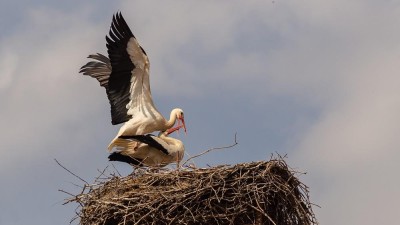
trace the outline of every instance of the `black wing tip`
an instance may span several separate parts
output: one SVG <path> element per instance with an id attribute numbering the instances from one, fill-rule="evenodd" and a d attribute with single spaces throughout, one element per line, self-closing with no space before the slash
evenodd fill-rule
<path id="1" fill-rule="evenodd" d="M 117 138 L 126 139 L 133 139 L 138 140 L 143 138 L 144 137 L 151 137 L 155 135 L 149 134 L 145 135 L 122 135 Z"/>
<path id="2" fill-rule="evenodd" d="M 83 73 L 83 75 L 90 75 L 87 73 L 88 67 L 89 67 L 91 62 L 89 62 L 87 63 L 81 67 L 80 66 L 79 73 Z"/>
<path id="3" fill-rule="evenodd" d="M 127 163 L 131 165 L 140 166 L 142 166 L 142 161 L 139 159 L 130 157 L 122 154 L 118 152 L 112 152 L 108 157 L 109 161 L 117 161 Z"/>
<path id="4" fill-rule="evenodd" d="M 100 53 L 94 53 L 96 54 L 91 54 L 86 57 L 92 59 L 97 59 L 99 57 L 106 57 L 106 56 Z"/>
<path id="5" fill-rule="evenodd" d="M 108 61 L 110 60 L 104 55 L 100 53 L 95 53 L 97 54 L 91 54 L 87 56 L 87 58 L 96 60 L 100 62 L 101 63 L 107 64 L 107 60 Z M 98 63 L 95 61 L 89 61 L 79 69 L 79 73 L 83 73 L 85 75 L 90 75 L 87 72 L 87 71 L 91 65 L 92 66 L 94 63 Z"/>
<path id="6" fill-rule="evenodd" d="M 134 37 L 134 36 L 128 25 L 126 21 L 122 15 L 121 11 L 116 11 L 118 12 L 114 14 L 112 19 L 111 28 L 113 28 L 113 26 L 118 30 L 116 31 L 120 31 L 126 35 L 131 36 L 129 37 Z M 113 29 L 110 29 L 110 33 L 111 31 Z"/>
<path id="7" fill-rule="evenodd" d="M 120 20 L 120 19 L 124 20 L 124 18 L 123 18 L 121 10 L 119 10 L 114 14 L 113 15 L 113 21 L 115 17 L 116 20 Z"/>
<path id="8" fill-rule="evenodd" d="M 125 33 L 125 32 L 131 37 L 132 37 L 136 38 L 130 29 L 126 21 L 122 15 L 121 11 L 116 11 L 118 12 L 113 15 L 113 21 L 111 26 L 112 28 L 114 23 L 115 27 L 120 26 L 121 30 Z M 143 54 L 147 56 L 147 54 L 145 50 L 139 45 L 143 53 Z M 110 30 L 110 35 L 111 33 L 111 28 Z"/>

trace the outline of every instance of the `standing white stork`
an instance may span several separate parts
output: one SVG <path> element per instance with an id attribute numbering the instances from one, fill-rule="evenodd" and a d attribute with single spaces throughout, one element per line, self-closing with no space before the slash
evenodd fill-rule
<path id="1" fill-rule="evenodd" d="M 173 109 L 170 114 L 170 119 L 166 120 L 156 108 L 153 102 L 150 88 L 149 77 L 149 72 L 150 64 L 145 51 L 139 44 L 120 12 L 113 15 L 112 23 L 109 34 L 106 38 L 109 59 L 102 54 L 92 55 L 87 57 L 98 61 L 92 61 L 81 67 L 80 73 L 96 78 L 105 89 L 111 106 L 112 125 L 116 125 L 125 122 L 114 139 L 113 139 L 107 149 L 111 151 L 114 146 L 118 146 L 124 148 L 129 144 L 129 141 L 117 138 L 120 136 L 141 135 L 157 131 L 164 131 L 172 127 L 178 118 L 178 125 L 181 121 L 185 132 L 186 132 L 183 110 L 178 108 Z"/>
<path id="2" fill-rule="evenodd" d="M 118 161 L 127 163 L 133 166 L 165 166 L 168 164 L 176 162 L 179 168 L 179 163 L 182 159 L 184 155 L 184 145 L 180 140 L 173 138 L 167 136 L 182 127 L 182 125 L 172 128 L 171 128 L 164 132 L 160 132 L 158 137 L 150 134 L 144 135 L 120 136 L 120 138 L 124 139 L 128 139 L 135 140 L 141 142 L 137 148 L 129 147 L 121 151 L 111 153 L 108 157 L 110 161 Z"/>

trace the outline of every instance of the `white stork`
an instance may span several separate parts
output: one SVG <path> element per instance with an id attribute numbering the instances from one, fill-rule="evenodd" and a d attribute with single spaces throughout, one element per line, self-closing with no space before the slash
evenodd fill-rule
<path id="1" fill-rule="evenodd" d="M 157 131 L 164 131 L 172 127 L 178 118 L 178 124 L 182 123 L 183 127 L 186 133 L 183 110 L 178 108 L 173 109 L 170 114 L 170 119 L 166 120 L 156 108 L 153 102 L 150 88 L 149 77 L 149 73 L 150 63 L 145 51 L 138 42 L 120 13 L 116 13 L 113 17 L 109 33 L 106 39 L 109 58 L 101 54 L 91 55 L 87 57 L 97 61 L 92 61 L 81 67 L 80 73 L 84 75 L 88 75 L 98 80 L 101 86 L 105 87 L 106 91 L 111 107 L 112 124 L 114 125 L 126 122 L 120 129 L 117 135 L 111 142 L 108 147 L 109 152 L 115 145 L 123 148 L 127 147 L 129 141 L 117 138 L 120 136 L 141 135 Z"/>
<path id="2" fill-rule="evenodd" d="M 182 127 L 182 125 L 172 128 L 171 128 L 164 132 L 160 132 L 158 137 L 150 134 L 144 135 L 120 136 L 119 138 L 125 139 L 129 139 L 134 140 L 140 142 L 137 148 L 129 147 L 121 151 L 111 153 L 108 157 L 110 161 L 118 161 L 127 163 L 134 166 L 165 166 L 171 163 L 177 163 L 177 167 L 179 167 L 179 163 L 182 159 L 184 155 L 184 145 L 180 140 L 173 138 L 167 136 Z"/>

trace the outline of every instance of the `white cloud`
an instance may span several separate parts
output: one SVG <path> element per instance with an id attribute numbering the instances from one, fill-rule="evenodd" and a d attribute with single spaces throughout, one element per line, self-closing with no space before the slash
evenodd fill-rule
<path id="1" fill-rule="evenodd" d="M 400 194 L 395 188 L 400 182 L 392 178 L 397 176 L 398 165 L 395 160 L 400 157 L 399 146 L 400 120 L 398 116 L 400 112 L 400 90 L 398 86 L 400 79 L 398 75 L 400 68 L 398 63 L 400 54 L 398 43 L 400 32 L 393 29 L 392 23 L 398 18 L 399 6 L 395 7 L 387 5 L 374 8 L 375 5 L 358 2 L 345 7 L 336 7 L 330 8 L 329 16 L 322 14 L 313 15 L 312 20 L 328 22 L 325 29 L 340 39 L 326 43 L 330 50 L 323 55 L 319 54 L 319 59 L 329 75 L 313 85 L 315 95 L 324 100 L 320 102 L 323 110 L 320 117 L 310 129 L 298 134 L 300 141 L 296 149 L 295 160 L 305 169 L 309 171 L 308 179 L 312 194 L 317 196 L 314 200 L 323 207 L 317 210 L 321 224 L 397 224 L 397 219 L 394 213 Z M 316 80 L 305 79 L 308 85 Z M 323 63 L 332 63 L 331 67 Z"/>
<path id="2" fill-rule="evenodd" d="M 326 108 L 326 112 L 322 114 L 321 118 L 309 131 L 305 132 L 299 147 L 297 156 L 304 167 L 310 167 L 311 181 L 315 186 L 319 186 L 319 182 L 324 183 L 323 188 L 319 190 L 321 197 L 317 199 L 323 208 L 319 211 L 324 223 L 335 220 L 338 224 L 396 224 L 397 218 L 391 216 L 400 198 L 400 193 L 394 188 L 400 185 L 399 181 L 393 178 L 397 176 L 398 167 L 397 160 L 400 156 L 398 149 L 400 142 L 398 135 L 400 131 L 400 121 L 399 117 L 400 109 L 400 91 L 396 85 L 400 83 L 400 79 L 397 75 L 398 67 L 397 58 L 389 53 L 381 59 L 375 55 L 371 55 L 366 58 L 373 58 L 374 63 L 368 64 L 360 64 L 353 73 L 364 75 L 360 79 L 350 85 L 348 93 L 347 98 L 341 98 L 342 101 Z M 379 211 L 374 207 L 379 205 Z M 384 192 L 384 195 L 377 194 Z"/>
<path id="3" fill-rule="evenodd" d="M 3 72 L 1 82 L 3 88 L 8 87 L 3 93 L 2 100 L 2 115 L 1 119 L 2 127 L 8 128 L 0 130 L 3 138 L 1 151 L 5 160 L 0 166 L 4 168 L 19 166 L 12 162 L 24 155 L 22 161 L 31 160 L 40 155 L 51 150 L 46 148 L 51 143 L 57 142 L 57 134 L 65 125 L 84 117 L 88 117 L 88 113 L 99 106 L 100 102 L 90 102 L 98 93 L 87 90 L 84 84 L 84 78 L 78 75 L 79 68 L 84 62 L 90 48 L 95 49 L 97 44 L 93 41 L 99 36 L 96 25 L 85 22 L 85 12 L 81 11 L 79 15 L 70 15 L 57 10 L 45 9 L 36 10 L 32 9 L 28 16 L 28 20 L 24 26 L 13 35 L 3 40 L 1 44 L 7 46 L 2 53 Z M 83 104 L 87 104 L 87 109 L 83 110 Z"/>
<path id="4" fill-rule="evenodd" d="M 0 54 L 0 60 L 1 58 L 0 65 L 0 74 L 2 75 L 0 78 L 0 91 L 9 87 L 10 86 L 13 79 L 13 75 L 15 72 L 17 65 L 17 55 L 12 53 L 8 51 L 4 51 L 7 53 Z"/>

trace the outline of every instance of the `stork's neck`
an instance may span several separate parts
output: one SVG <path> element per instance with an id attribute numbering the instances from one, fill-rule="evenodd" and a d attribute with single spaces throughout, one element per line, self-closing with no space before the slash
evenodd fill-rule
<path id="1" fill-rule="evenodd" d="M 176 117 L 178 109 L 173 109 L 170 114 L 170 118 L 166 123 L 166 125 L 165 123 L 167 129 L 169 129 L 169 128 L 173 127 L 176 121 L 177 117 Z"/>

